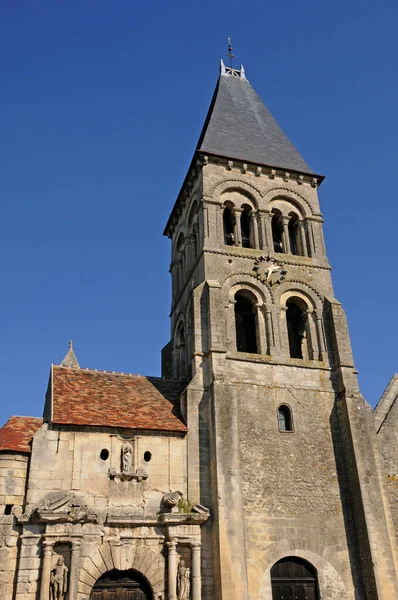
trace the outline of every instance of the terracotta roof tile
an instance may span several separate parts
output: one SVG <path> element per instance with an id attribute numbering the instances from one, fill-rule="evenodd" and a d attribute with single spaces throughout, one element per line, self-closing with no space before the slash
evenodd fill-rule
<path id="1" fill-rule="evenodd" d="M 29 444 L 33 436 L 42 424 L 43 420 L 41 418 L 17 416 L 12 416 L 0 430 L 0 451 L 12 451 L 24 453 L 31 453 L 31 448 Z"/>
<path id="2" fill-rule="evenodd" d="M 58 424 L 80 425 L 183 432 L 187 431 L 179 409 L 179 398 L 186 385 L 186 383 L 136 375 L 67 368 L 53 365 L 52 387 L 53 391 L 53 401 L 52 422 Z"/>

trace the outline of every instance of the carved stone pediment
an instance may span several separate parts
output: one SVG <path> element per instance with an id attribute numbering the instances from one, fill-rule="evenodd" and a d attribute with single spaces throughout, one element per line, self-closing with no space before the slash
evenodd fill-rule
<path id="1" fill-rule="evenodd" d="M 34 507 L 31 513 L 31 519 L 43 522 L 97 522 L 97 515 L 91 512 L 87 506 L 78 496 L 70 492 L 50 492 L 41 502 Z"/>

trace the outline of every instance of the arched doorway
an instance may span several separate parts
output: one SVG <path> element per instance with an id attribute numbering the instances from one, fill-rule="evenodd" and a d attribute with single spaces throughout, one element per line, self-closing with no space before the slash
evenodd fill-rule
<path id="1" fill-rule="evenodd" d="M 286 557 L 277 562 L 271 569 L 271 579 L 273 600 L 319 600 L 318 586 L 316 569 L 311 564 L 304 560 L 297 557 Z"/>
<path id="2" fill-rule="evenodd" d="M 152 600 L 153 596 L 149 584 L 141 574 L 134 570 L 121 571 L 114 569 L 102 575 L 95 584 L 91 593 L 90 600 Z"/>

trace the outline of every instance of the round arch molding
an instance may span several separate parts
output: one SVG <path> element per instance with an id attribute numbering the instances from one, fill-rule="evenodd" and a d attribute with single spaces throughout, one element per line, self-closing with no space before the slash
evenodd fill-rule
<path id="1" fill-rule="evenodd" d="M 210 189 L 209 195 L 213 200 L 220 201 L 221 195 L 229 191 L 241 192 L 244 195 L 248 196 L 253 202 L 256 209 L 259 207 L 261 201 L 262 195 L 259 189 L 255 186 L 241 179 L 237 178 L 235 179 L 231 178 L 219 182 Z"/>
<path id="2" fill-rule="evenodd" d="M 151 587 L 145 578 L 137 571 L 131 569 L 123 571 L 116 570 L 108 571 L 100 577 L 94 585 L 90 596 L 90 600 L 106 600 L 116 594 L 116 600 L 126 599 L 126 594 L 131 597 L 137 600 L 153 600 L 153 593 Z"/>
<path id="3" fill-rule="evenodd" d="M 113 570 L 122 571 L 134 570 L 148 582 L 154 598 L 158 598 L 160 594 L 164 596 L 165 586 L 165 569 L 164 558 L 160 552 L 156 552 L 148 545 L 132 539 L 130 543 L 112 543 L 106 542 L 92 551 L 89 556 L 85 556 L 79 571 L 77 600 L 89 600 L 95 583 L 106 573 Z"/>
<path id="4" fill-rule="evenodd" d="M 279 198 L 287 201 L 291 200 L 293 205 L 294 204 L 298 205 L 302 210 L 305 216 L 305 217 L 312 216 L 317 216 L 317 214 L 314 210 L 310 202 L 302 195 L 294 191 L 287 187 L 277 187 L 269 190 L 264 194 L 263 198 L 263 202 L 265 202 L 265 206 L 268 210 L 271 202 Z"/>

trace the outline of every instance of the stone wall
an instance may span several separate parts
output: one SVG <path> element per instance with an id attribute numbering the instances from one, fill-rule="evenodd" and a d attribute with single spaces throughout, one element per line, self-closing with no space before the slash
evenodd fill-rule
<path id="1" fill-rule="evenodd" d="M 382 423 L 378 433 L 378 437 L 383 458 L 384 464 L 384 473 L 385 485 L 391 509 L 395 532 L 398 539 L 398 403 L 395 398 L 391 403 L 391 407 Z"/>
<path id="2" fill-rule="evenodd" d="M 123 433 L 117 434 L 113 431 L 97 430 L 86 428 L 71 430 L 51 428 L 45 425 L 35 436 L 33 444 L 27 501 L 29 506 L 38 504 L 48 493 L 62 490 L 74 492 L 101 511 L 109 507 L 133 506 L 137 513 L 154 514 L 158 511 L 163 493 L 170 490 L 180 490 L 187 499 L 187 467 L 186 440 L 183 436 L 145 433 L 127 437 Z M 133 452 L 133 472 L 145 473 L 144 477 L 123 478 L 119 476 L 122 469 L 121 460 L 122 447 L 127 442 L 131 445 Z"/>
<path id="3" fill-rule="evenodd" d="M 0 454 L 0 507 L 3 512 L 0 516 L 0 589 L 4 597 L 11 600 L 14 587 L 18 557 L 18 540 L 19 528 L 16 528 L 14 514 L 21 514 L 25 499 L 25 494 L 27 471 L 29 460 L 28 456 L 24 454 L 10 453 L 5 452 Z"/>

